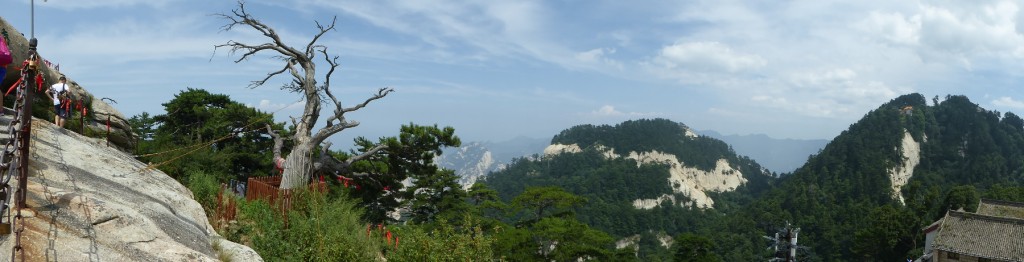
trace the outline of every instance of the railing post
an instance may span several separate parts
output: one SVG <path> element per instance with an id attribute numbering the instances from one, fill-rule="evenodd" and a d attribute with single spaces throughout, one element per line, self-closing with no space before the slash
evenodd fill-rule
<path id="1" fill-rule="evenodd" d="M 106 122 L 106 144 L 108 148 L 109 146 L 110 126 L 110 115 L 108 114 Z"/>
<path id="2" fill-rule="evenodd" d="M 25 77 L 29 84 L 25 85 L 23 106 L 21 116 L 21 134 L 19 134 L 20 143 L 19 147 L 20 155 L 18 170 L 19 174 L 19 196 L 17 204 L 18 209 L 25 208 L 26 195 L 28 172 L 30 150 L 32 118 L 34 93 L 34 89 L 32 87 L 38 85 L 36 77 Z M 38 74 L 38 64 L 30 68 L 28 76 Z M 31 57 L 29 59 L 36 59 Z"/>
<path id="3" fill-rule="evenodd" d="M 85 124 L 84 120 L 85 112 L 85 104 L 84 104 L 81 99 L 79 102 L 80 110 L 80 126 L 81 124 L 80 132 L 82 135 L 86 135 L 85 131 L 84 130 Z"/>

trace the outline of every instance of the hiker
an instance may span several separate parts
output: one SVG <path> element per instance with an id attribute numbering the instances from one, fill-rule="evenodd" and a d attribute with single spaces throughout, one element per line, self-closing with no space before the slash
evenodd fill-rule
<path id="1" fill-rule="evenodd" d="M 8 65 L 12 62 L 13 58 L 10 51 L 9 47 L 4 37 L 0 37 L 0 87 L 2 87 L 3 81 L 7 73 L 6 69 Z M 3 100 L 4 96 L 2 95 L 3 90 L 4 89 L 0 88 L 0 116 L 4 115 L 5 109 L 3 109 Z"/>
<path id="2" fill-rule="evenodd" d="M 56 116 L 55 114 L 54 123 L 58 126 L 63 128 L 64 124 L 64 120 L 68 117 L 68 110 L 63 106 L 64 100 L 67 100 L 67 93 L 70 91 L 67 87 L 67 83 L 66 77 L 62 75 L 59 79 L 57 83 L 51 86 L 51 88 L 47 89 L 46 94 L 49 97 L 53 100 Z"/>
<path id="3" fill-rule="evenodd" d="M 8 45 L 3 37 L 0 37 L 0 83 L 2 83 L 6 75 L 6 67 L 12 62 L 13 58 L 10 50 Z"/>

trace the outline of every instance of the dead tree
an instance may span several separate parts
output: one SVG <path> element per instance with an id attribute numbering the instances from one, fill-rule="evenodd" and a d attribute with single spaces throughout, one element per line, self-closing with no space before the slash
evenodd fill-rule
<path id="1" fill-rule="evenodd" d="M 248 88 L 255 88 L 263 85 L 272 78 L 286 73 L 291 75 L 292 81 L 282 86 L 282 90 L 302 94 L 305 104 L 302 115 L 297 118 L 292 116 L 291 121 L 296 131 L 289 137 L 282 136 L 268 126 L 267 131 L 275 140 L 274 154 L 276 162 L 279 157 L 284 159 L 284 172 L 280 188 L 289 189 L 305 185 L 315 170 L 328 168 L 333 171 L 345 172 L 348 166 L 355 162 L 369 157 L 387 147 L 382 144 L 365 152 L 341 161 L 326 154 L 330 144 L 323 146 L 323 153 L 313 151 L 328 138 L 346 129 L 358 126 L 359 122 L 345 119 L 345 114 L 361 109 L 373 101 L 383 98 L 394 90 L 390 88 L 381 88 L 373 95 L 361 103 L 345 108 L 341 101 L 331 93 L 330 84 L 331 78 L 338 66 L 338 56 L 328 56 L 327 47 L 316 43 L 320 38 L 335 28 L 336 17 L 327 25 L 316 22 L 318 31 L 304 48 L 300 49 L 287 45 L 273 29 L 255 18 L 245 10 L 244 1 L 238 1 L 238 7 L 229 14 L 218 14 L 230 22 L 221 29 L 227 31 L 240 27 L 255 30 L 267 38 L 268 42 L 257 44 L 242 43 L 230 39 L 226 44 L 216 45 L 215 49 L 228 48 L 231 54 L 242 53 L 235 63 L 240 63 L 260 53 L 270 53 L 283 62 L 282 68 L 269 73 L 260 80 L 252 81 Z M 321 54 L 329 67 L 322 84 L 317 82 L 315 56 Z M 313 129 L 320 119 L 321 107 L 325 104 L 333 110 L 326 118 L 326 126 L 315 131 Z M 294 144 L 287 156 L 281 156 L 284 138 L 291 140 Z"/>

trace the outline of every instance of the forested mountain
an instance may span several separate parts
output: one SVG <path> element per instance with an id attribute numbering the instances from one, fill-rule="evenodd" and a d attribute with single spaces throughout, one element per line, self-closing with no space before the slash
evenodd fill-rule
<path id="1" fill-rule="evenodd" d="M 502 199 L 511 199 L 529 187 L 540 186 L 557 186 L 589 200 L 577 213 L 578 219 L 619 239 L 627 238 L 619 246 L 639 242 L 641 256 L 656 256 L 672 243 L 664 237 L 692 230 L 715 215 L 730 212 L 747 203 L 771 186 L 772 175 L 750 158 L 736 155 L 725 142 L 704 136 L 698 136 L 684 125 L 663 119 L 629 121 L 613 126 L 580 125 L 563 131 L 554 137 L 543 156 L 516 159 L 506 169 L 493 173 L 486 178 L 486 184 L 497 191 Z M 754 240 L 733 243 L 756 249 Z"/>
<path id="2" fill-rule="evenodd" d="M 1024 133 L 1024 120 L 1014 114 L 986 110 L 963 96 L 936 97 L 928 101 L 919 93 L 896 98 L 871 111 L 835 138 L 791 175 L 775 179 L 749 158 L 737 156 L 724 142 L 702 136 L 688 135 L 686 126 L 663 119 L 628 121 L 615 126 L 577 126 L 564 131 L 554 137 L 544 156 L 533 159 L 517 159 L 504 171 L 494 173 L 486 181 L 504 200 L 516 195 L 528 186 L 549 185 L 558 186 L 588 199 L 577 214 L 578 219 L 619 239 L 640 243 L 639 254 L 642 260 L 665 260 L 664 251 L 650 246 L 669 245 L 662 235 L 678 236 L 713 249 L 716 257 L 726 261 L 749 261 L 766 259 L 772 255 L 766 249 L 768 242 L 761 236 L 770 235 L 788 222 L 800 228 L 800 259 L 809 261 L 902 260 L 919 256 L 924 243 L 920 229 L 944 215 L 946 210 L 963 208 L 971 212 L 980 197 L 1024 202 Z M 679 165 L 712 174 L 724 162 L 741 174 L 744 181 L 734 190 L 719 187 L 705 192 L 713 205 L 701 206 L 696 188 L 708 189 L 674 180 L 675 160 Z M 675 158 L 653 157 L 658 152 Z M 717 181 L 728 185 L 728 179 Z"/>
<path id="3" fill-rule="evenodd" d="M 780 181 L 779 186 L 751 205 L 743 216 L 751 218 L 763 232 L 788 220 L 801 228 L 800 244 L 811 248 L 804 255 L 807 259 L 828 261 L 857 259 L 878 260 L 898 260 L 918 257 L 924 241 L 919 229 L 940 217 L 949 209 L 966 208 L 970 210 L 980 196 L 999 199 L 1022 200 L 1020 183 L 1024 175 L 1024 122 L 1017 115 L 986 110 L 962 96 L 948 96 L 940 102 L 938 97 L 933 98 L 930 106 L 921 94 L 911 94 L 899 97 L 870 112 L 837 137 L 802 167 Z M 738 220 L 726 228 L 741 231 Z M 756 231 L 746 237 L 757 237 Z"/>
<path id="4" fill-rule="evenodd" d="M 723 141 L 730 145 L 738 154 L 747 156 L 753 159 L 766 168 L 775 173 L 789 173 L 802 166 L 807 160 L 810 155 L 816 154 L 830 141 L 823 139 L 781 139 L 773 138 L 763 134 L 737 135 L 724 135 L 715 131 L 709 130 L 698 131 L 698 133 Z"/>

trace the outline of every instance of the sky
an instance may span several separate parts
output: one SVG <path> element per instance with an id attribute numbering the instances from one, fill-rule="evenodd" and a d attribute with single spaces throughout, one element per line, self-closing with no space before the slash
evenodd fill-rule
<path id="1" fill-rule="evenodd" d="M 928 97 L 964 94 L 985 109 L 1024 114 L 1024 73 L 1024 3 L 1013 1 L 907 0 L 815 1 L 604 1 L 598 0 L 506 1 L 248 0 L 245 7 L 254 16 L 275 29 L 291 45 L 304 47 L 316 32 L 316 20 L 326 24 L 336 17 L 336 29 L 319 40 L 342 64 L 331 80 L 333 92 L 348 106 L 361 102 L 384 86 L 397 91 L 348 116 L 362 124 L 332 137 L 336 145 L 349 145 L 356 135 L 372 138 L 396 135 L 402 124 L 453 126 L 463 141 L 503 141 L 519 136 L 547 138 L 578 124 L 613 124 L 637 118 L 667 118 L 700 130 L 714 130 L 724 134 L 765 134 L 774 138 L 831 139 L 873 109 L 900 95 L 916 92 Z M 237 1 L 217 0 L 35 0 L 35 33 L 41 54 L 96 96 L 112 98 L 125 116 L 164 113 L 161 105 L 189 86 L 228 95 L 234 100 L 274 114 L 279 122 L 301 114 L 300 95 L 279 89 L 290 78 L 278 77 L 261 87 L 247 89 L 248 83 L 284 66 L 268 55 L 234 63 L 240 55 L 213 48 L 230 40 L 255 44 L 267 42 L 266 38 L 247 28 L 222 31 L 227 21 L 214 15 L 237 8 Z M 0 15 L 26 35 L 30 35 L 30 0 L 4 1 Z"/>

